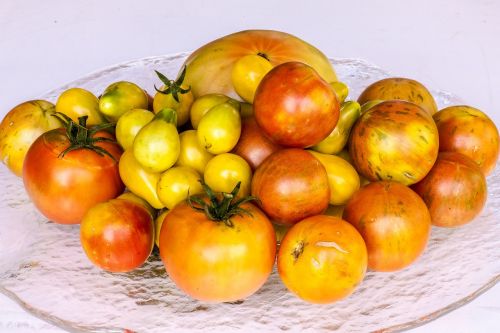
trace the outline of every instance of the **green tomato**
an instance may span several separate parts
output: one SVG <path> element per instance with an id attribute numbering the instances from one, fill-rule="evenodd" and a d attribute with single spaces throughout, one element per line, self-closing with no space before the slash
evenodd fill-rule
<path id="1" fill-rule="evenodd" d="M 194 101 L 191 106 L 190 113 L 191 124 L 194 129 L 197 129 L 200 121 L 205 114 L 212 108 L 217 105 L 224 103 L 231 99 L 226 95 L 213 93 L 214 94 L 209 94 L 201 96 Z"/>
<path id="2" fill-rule="evenodd" d="M 232 150 L 238 142 L 241 132 L 241 119 L 239 111 L 230 103 L 227 102 L 216 106 L 209 110 L 205 116 L 201 120 L 199 124 L 197 133 L 199 142 L 207 151 L 213 154 L 219 154 L 228 152 Z"/>
<path id="3" fill-rule="evenodd" d="M 238 197 L 244 197 L 249 195 L 252 177 L 252 172 L 248 163 L 241 157 L 235 154 L 225 153 L 226 154 L 217 155 L 209 161 L 205 169 L 204 178 L 205 183 L 216 192 L 231 192 L 239 181 L 241 182 L 240 189 L 238 193 Z"/>
<path id="4" fill-rule="evenodd" d="M 180 153 L 180 141 L 176 126 L 176 112 L 171 109 L 164 109 L 157 114 L 152 121 L 143 127 L 137 134 L 133 143 L 132 148 L 134 156 L 141 165 L 152 172 L 163 172 L 175 164 Z"/>
<path id="5" fill-rule="evenodd" d="M 163 204 L 169 209 L 173 209 L 178 203 L 184 201 L 190 195 L 202 193 L 203 189 L 200 182 L 201 178 L 197 171 L 191 168 L 183 166 L 179 166 L 168 169 L 160 177 L 157 189 L 158 195 Z"/>
<path id="6" fill-rule="evenodd" d="M 119 119 L 116 126 L 116 138 L 118 142 L 124 150 L 132 146 L 135 137 L 140 130 L 154 118 L 154 114 L 148 110 L 142 109 L 135 109 L 128 111 L 123 115 Z"/>
<path id="7" fill-rule="evenodd" d="M 107 118 L 113 121 L 117 121 L 123 114 L 132 109 L 147 109 L 148 107 L 149 98 L 146 92 L 134 83 L 124 81 L 120 81 L 112 84 L 106 88 L 99 100 L 99 109 Z"/>
<path id="8" fill-rule="evenodd" d="M 214 155 L 205 150 L 199 143 L 196 130 L 188 130 L 183 132 L 179 134 L 180 140 L 180 153 L 176 165 L 180 166 L 184 166 L 192 168 L 198 172 L 198 173 L 203 174 L 206 166 L 209 160 L 212 159 Z"/>

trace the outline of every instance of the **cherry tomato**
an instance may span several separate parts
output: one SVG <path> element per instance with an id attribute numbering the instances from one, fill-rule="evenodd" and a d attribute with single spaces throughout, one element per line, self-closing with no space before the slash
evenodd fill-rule
<path id="1" fill-rule="evenodd" d="M 194 102 L 191 107 L 190 112 L 190 118 L 193 129 L 197 129 L 200 121 L 205 114 L 212 108 L 217 105 L 224 103 L 230 100 L 228 96 L 220 94 L 209 94 L 198 97 Z"/>
<path id="2" fill-rule="evenodd" d="M 236 185 L 239 181 L 241 184 L 240 190 L 239 192 L 240 196 L 249 196 L 252 177 L 252 172 L 250 167 L 246 161 L 241 157 L 237 155 L 229 153 L 225 153 L 216 156 L 210 160 L 207 164 L 204 175 L 204 182 L 217 192 L 230 192 Z"/>
<path id="3" fill-rule="evenodd" d="M 168 209 L 172 209 L 180 202 L 185 200 L 190 195 L 201 193 L 203 191 L 200 183 L 201 177 L 194 169 L 182 166 L 173 167 L 164 172 L 160 177 L 157 187 L 158 196 L 160 200 Z"/>
<path id="4" fill-rule="evenodd" d="M 99 109 L 99 101 L 96 96 L 89 91 L 81 88 L 70 88 L 62 93 L 58 98 L 56 105 L 56 111 L 65 114 L 70 117 L 73 121 L 77 122 L 79 117 L 84 116 L 88 116 L 87 121 L 87 125 L 90 126 L 96 125 L 104 122 L 105 120 Z"/>
<path id="5" fill-rule="evenodd" d="M 238 59 L 234 64 L 231 73 L 231 79 L 233 87 L 239 96 L 249 103 L 253 103 L 255 93 L 259 84 L 262 79 L 273 67 L 271 63 L 263 56 L 255 54 L 249 54 Z"/>
<path id="6" fill-rule="evenodd" d="M 140 129 L 150 122 L 154 118 L 154 114 L 148 110 L 142 109 L 135 109 L 128 111 L 120 117 L 117 123 L 116 128 L 116 136 L 117 140 L 123 149 L 127 149 L 132 146 L 134 140 L 136 136 Z"/>
<path id="7" fill-rule="evenodd" d="M 241 118 L 239 112 L 234 106 L 227 102 L 218 105 L 209 110 L 201 120 L 198 127 L 197 133 L 199 143 L 209 152 L 213 154 L 219 154 L 231 151 L 236 145 L 239 139 L 241 132 Z"/>
<path id="8" fill-rule="evenodd" d="M 134 83 L 124 81 L 120 81 L 112 84 L 106 88 L 99 100 L 99 110 L 109 119 L 116 122 L 123 114 L 132 109 L 148 109 L 148 96 L 146 92 Z"/>
<path id="9" fill-rule="evenodd" d="M 200 144 L 198 140 L 197 133 L 195 130 L 188 130 L 183 132 L 179 134 L 180 144 L 180 153 L 176 163 L 176 165 L 190 167 L 196 170 L 198 173 L 203 174 L 206 166 L 209 160 L 214 156 L 205 150 Z"/>

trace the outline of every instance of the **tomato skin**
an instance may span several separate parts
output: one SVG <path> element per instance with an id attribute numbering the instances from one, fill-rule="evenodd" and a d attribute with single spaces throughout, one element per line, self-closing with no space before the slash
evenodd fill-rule
<path id="1" fill-rule="evenodd" d="M 60 128 L 47 132 L 39 137 L 32 145 L 27 153 L 23 170 L 23 179 L 26 191 L 38 210 L 52 221 L 62 224 L 78 224 L 89 209 L 98 203 L 114 198 L 124 191 L 124 186 L 119 175 L 117 162 L 120 158 L 122 151 L 118 144 L 103 142 L 96 143 L 96 145 L 108 151 L 117 161 L 113 161 L 109 156 L 101 156 L 94 152 L 87 149 L 80 149 L 69 152 L 63 157 L 59 158 L 59 154 L 71 145 L 64 129 Z M 107 132 L 97 132 L 96 136 L 112 138 L 112 135 Z"/>
<path id="2" fill-rule="evenodd" d="M 389 272 L 403 269 L 415 261 L 425 249 L 429 237 L 431 224 L 430 214 L 423 200 L 413 191 L 400 183 L 388 181 L 379 181 L 364 186 L 351 198 L 345 207 L 342 218 L 352 224 L 359 232 L 365 241 L 368 251 L 368 267 L 373 270 Z"/>
<path id="3" fill-rule="evenodd" d="M 480 213 L 485 204 L 487 196 L 487 187 L 486 180 L 481 170 L 476 163 L 466 156 L 459 153 L 451 152 L 440 153 L 436 162 L 431 170 L 423 180 L 413 185 L 412 189 L 421 196 L 428 208 L 431 216 L 432 224 L 441 227 L 456 227 L 470 222 Z"/>
<path id="4" fill-rule="evenodd" d="M 307 217 L 323 213 L 328 206 L 330 195 L 327 173 L 323 165 L 309 152 L 299 149 L 283 149 L 269 156 L 257 169 L 252 180 L 251 194 L 260 199 L 262 208 L 275 223 L 291 225 Z"/>
<path id="5" fill-rule="evenodd" d="M 199 143 L 196 130 L 188 130 L 183 132 L 179 134 L 180 144 L 180 153 L 175 165 L 191 167 L 201 174 L 203 174 L 205 170 L 206 165 L 214 156 L 204 149 Z"/>
<path id="6" fill-rule="evenodd" d="M 237 155 L 229 153 L 225 153 L 216 156 L 208 162 L 205 170 L 204 179 L 205 183 L 215 191 L 230 193 L 234 188 L 239 181 L 240 183 L 240 188 L 237 197 L 244 197 L 249 195 L 252 176 L 252 170 L 246 161 L 241 157 Z"/>
<path id="7" fill-rule="evenodd" d="M 333 90 L 312 68 L 302 63 L 290 62 L 274 67 L 262 80 L 256 92 L 254 102 L 254 109 L 255 119 L 266 135 L 274 142 L 284 146 L 302 148 L 317 144 L 331 133 L 337 123 L 339 116 L 339 103 Z"/>
<path id="8" fill-rule="evenodd" d="M 99 109 L 99 101 L 95 95 L 89 91 L 81 88 L 71 88 L 61 93 L 56 104 L 56 111 L 63 113 L 70 117 L 73 121 L 77 122 L 79 117 L 84 116 L 88 116 L 87 121 L 88 126 L 96 125 L 104 122 L 105 120 Z"/>
<path id="9" fill-rule="evenodd" d="M 261 80 L 273 67 L 269 61 L 264 57 L 259 55 L 251 54 L 242 57 L 234 63 L 231 73 L 231 81 L 234 88 L 238 95 L 244 100 L 249 103 L 253 103 L 255 92 Z"/>
<path id="10" fill-rule="evenodd" d="M 90 209 L 85 215 L 81 223 L 80 236 L 82 246 L 87 256 L 94 264 L 102 269 L 112 272 L 128 272 L 140 266 L 147 260 L 154 246 L 154 230 L 153 219 L 147 209 L 137 203 L 123 199 L 115 199 L 98 204 Z"/>
<path id="11" fill-rule="evenodd" d="M 222 222 L 216 222 L 208 219 L 203 212 L 196 211 L 185 202 L 179 204 L 165 216 L 161 229 L 159 242 L 160 248 L 160 254 L 169 276 L 182 291 L 196 299 L 209 302 L 225 302 L 234 301 L 246 298 L 255 292 L 265 283 L 271 272 L 274 264 L 276 251 L 276 238 L 274 230 L 270 222 L 263 212 L 254 205 L 248 203 L 241 206 L 251 213 L 253 217 L 234 215 L 231 220 L 235 227 L 230 227 Z"/>
<path id="12" fill-rule="evenodd" d="M 320 304 L 331 303 L 346 297 L 352 293 L 357 285 L 363 280 L 367 269 L 367 251 L 365 243 L 358 231 L 352 225 L 337 217 L 322 215 L 317 215 L 305 219 L 292 226 L 286 234 L 280 245 L 277 262 L 279 275 L 287 288 L 299 297 L 308 302 Z"/>

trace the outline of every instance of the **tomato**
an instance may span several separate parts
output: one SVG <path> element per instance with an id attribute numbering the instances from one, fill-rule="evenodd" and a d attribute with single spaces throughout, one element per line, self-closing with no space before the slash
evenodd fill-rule
<path id="1" fill-rule="evenodd" d="M 328 207 L 330 192 L 327 173 L 322 164 L 309 152 L 299 149 L 284 149 L 276 152 L 267 158 L 257 169 L 252 180 L 251 193 L 259 199 L 263 210 L 275 223 L 291 225 L 309 216 L 320 214 Z"/>
<path id="2" fill-rule="evenodd" d="M 190 202 L 185 201 L 179 204 L 166 215 L 160 233 L 160 254 L 168 274 L 174 283 L 189 296 L 199 300 L 213 302 L 228 302 L 243 299 L 254 293 L 266 282 L 274 265 L 276 250 L 276 237 L 271 223 L 262 211 L 249 202 L 240 203 L 233 201 L 237 194 L 237 188 L 230 193 L 212 194 L 208 189 L 209 197 L 193 196 Z"/>
<path id="3" fill-rule="evenodd" d="M 242 118 L 241 134 L 237 145 L 233 148 L 232 152 L 244 158 L 249 163 L 250 167 L 254 170 L 270 155 L 274 152 L 282 148 L 282 147 L 274 143 L 264 135 L 262 131 L 256 122 L 254 117 Z"/>
<path id="4" fill-rule="evenodd" d="M 88 116 L 87 121 L 87 125 L 90 126 L 96 125 L 104 122 L 105 120 L 99 109 L 99 101 L 96 96 L 89 91 L 81 88 L 71 88 L 61 93 L 56 103 L 56 111 L 65 114 L 70 117 L 73 121 L 77 122 L 79 117 L 84 116 Z"/>
<path id="5" fill-rule="evenodd" d="M 291 147 L 307 147 L 318 143 L 329 135 L 337 123 L 339 116 L 339 105 L 336 95 L 330 85 L 322 79 L 314 69 L 302 63 L 290 62 L 275 67 L 263 78 L 256 92 L 254 103 L 254 111 L 256 120 L 263 131 L 271 140 L 281 145 Z"/>
<path id="6" fill-rule="evenodd" d="M 336 217 L 321 215 L 317 215 L 305 219 L 291 227 L 281 243 L 278 255 L 278 271 L 281 278 L 286 287 L 300 298 L 311 303 L 325 304 L 340 300 L 351 294 L 364 277 L 367 269 L 367 250 L 364 240 L 355 228 L 345 221 Z"/>
<path id="7" fill-rule="evenodd" d="M 243 103 L 240 103 L 240 113 L 242 118 L 252 117 L 254 116 L 253 107 L 252 105 L 253 104 L 241 102 Z"/>
<path id="8" fill-rule="evenodd" d="M 206 114 L 200 121 L 197 131 L 198 139 L 199 143 L 209 152 L 213 154 L 219 154 L 228 152 L 232 150 L 238 142 L 241 132 L 241 118 L 239 112 L 234 106 L 227 102 L 218 105 L 209 110 Z"/>
<path id="9" fill-rule="evenodd" d="M 164 172 L 160 177 L 157 187 L 158 196 L 160 200 L 168 209 L 172 209 L 180 202 L 185 200 L 188 196 L 200 193 L 203 191 L 200 183 L 201 177 L 194 169 L 187 167 L 180 166 L 176 167 L 173 167 Z"/>
<path id="10" fill-rule="evenodd" d="M 116 128 L 116 136 L 117 140 L 123 149 L 127 149 L 132 146 L 135 137 L 141 128 L 147 124 L 154 118 L 154 114 L 148 110 L 142 109 L 134 109 L 128 111 L 120 117 L 117 123 Z"/>
<path id="11" fill-rule="evenodd" d="M 176 165 L 182 166 L 186 166 L 192 168 L 198 172 L 198 173 L 203 174 L 206 166 L 209 160 L 214 156 L 205 150 L 199 143 L 196 130 L 188 130 L 183 132 L 179 134 L 180 144 L 180 153 L 176 163 Z"/>
<path id="12" fill-rule="evenodd" d="M 163 222 L 166 216 L 169 212 L 169 210 L 165 209 L 159 214 L 155 220 L 155 243 L 158 248 L 159 248 L 160 244 L 159 246 L 160 233 Z"/>
<path id="13" fill-rule="evenodd" d="M 140 266 L 147 260 L 154 246 L 154 229 L 153 218 L 143 206 L 132 201 L 121 199 L 115 199 L 98 204 L 90 209 L 85 215 L 81 223 L 80 234 L 81 243 L 85 253 L 92 263 L 104 270 L 112 272 L 128 272 Z"/>
<path id="14" fill-rule="evenodd" d="M 330 190 L 330 198 L 329 203 L 332 205 L 344 205 L 360 187 L 360 180 L 358 174 L 352 165 L 343 159 L 337 156 L 318 153 L 313 151 L 310 152 L 318 159 L 325 168 L 328 178 Z"/>
<path id="15" fill-rule="evenodd" d="M 440 111 L 433 116 L 439 132 L 439 151 L 451 151 L 461 153 L 469 157 L 478 164 L 485 175 L 489 175 L 494 169 L 497 163 L 499 152 L 499 132 L 495 125 L 488 116 L 478 109 L 468 106 L 451 106 Z"/>
<path id="16" fill-rule="evenodd" d="M 225 153 L 216 156 L 210 160 L 207 164 L 204 175 L 204 180 L 207 185 L 217 192 L 230 192 L 236 185 L 239 181 L 241 184 L 239 195 L 242 196 L 249 196 L 252 177 L 252 170 L 246 161 L 241 157 L 237 155 L 229 153 Z"/>
<path id="17" fill-rule="evenodd" d="M 190 112 L 190 118 L 193 129 L 197 129 L 200 121 L 205 114 L 212 108 L 217 105 L 222 104 L 229 101 L 230 99 L 229 97 L 221 94 L 209 94 L 198 97 L 194 102 L 191 107 Z"/>
<path id="18" fill-rule="evenodd" d="M 246 101 L 246 102 L 253 103 L 255 93 L 259 84 L 262 79 L 273 67 L 269 61 L 264 55 L 258 54 L 249 54 L 238 59 L 233 65 L 231 73 L 231 81 L 234 88 L 238 95 Z"/>
<path id="19" fill-rule="evenodd" d="M 330 83 L 331 88 L 333 89 L 336 95 L 337 99 L 339 103 L 343 103 L 347 97 L 349 93 L 349 89 L 347 85 L 342 82 L 338 81 L 335 81 Z"/>
<path id="20" fill-rule="evenodd" d="M 487 194 L 487 187 L 485 178 L 481 170 L 476 163 L 466 156 L 459 153 L 451 152 L 440 153 L 436 162 L 431 170 L 422 181 L 412 186 L 416 193 L 420 195 L 429 209 L 431 220 L 433 225 L 444 227 L 453 227 L 462 225 L 470 222 L 479 214 L 485 205 Z"/>
<path id="21" fill-rule="evenodd" d="M 42 100 L 33 100 L 18 105 L 8 112 L 0 124 L 0 157 L 2 162 L 17 176 L 22 176 L 23 165 L 26 153 L 33 142 L 42 134 L 47 131 L 60 127 L 61 123 L 58 119 L 52 116 L 55 112 L 53 103 Z"/>
<path id="22" fill-rule="evenodd" d="M 184 84 L 183 83 L 186 67 L 184 67 L 182 72 L 177 80 L 170 80 L 164 75 L 156 71 L 155 71 L 164 85 L 159 89 L 154 88 L 158 91 L 157 92 L 154 97 L 153 104 L 153 109 L 156 114 L 165 108 L 171 108 L 177 112 L 177 127 L 184 125 L 190 119 L 190 109 L 194 99 L 190 87 Z"/>
<path id="23" fill-rule="evenodd" d="M 180 153 L 180 141 L 176 126 L 176 112 L 171 109 L 164 109 L 155 116 L 153 120 L 140 129 L 135 138 L 133 144 L 132 149 L 135 159 L 145 168 L 152 172 L 163 172 L 175 164 Z"/>
<path id="24" fill-rule="evenodd" d="M 129 190 L 149 203 L 153 208 L 160 209 L 166 206 L 160 201 L 157 192 L 157 186 L 161 174 L 159 173 L 152 172 L 143 167 L 135 158 L 131 149 L 127 149 L 122 155 L 119 162 L 119 173 L 121 178 Z"/>
<path id="25" fill-rule="evenodd" d="M 393 100 L 380 103 L 372 107 L 362 114 L 354 126 L 350 136 L 349 151 L 357 171 L 371 181 L 382 180 L 394 180 L 406 185 L 411 185 L 421 180 L 431 169 L 437 157 L 438 151 L 438 132 L 435 124 L 431 116 L 418 106 L 409 102 Z"/>
<path id="26" fill-rule="evenodd" d="M 430 233 L 431 220 L 429 212 L 424 202 L 417 194 L 407 187 L 399 183 L 390 181 L 379 181 L 364 186 L 351 198 L 345 207 L 343 214 L 343 218 L 354 226 L 364 238 L 368 251 L 368 267 L 373 270 L 390 272 L 402 269 L 414 262 L 425 249 Z"/>
<path id="27" fill-rule="evenodd" d="M 131 192 L 127 191 L 128 192 L 125 192 L 116 198 L 119 199 L 128 200 L 138 204 L 145 208 L 151 215 L 152 217 L 156 216 L 156 210 L 144 199 Z"/>
<path id="28" fill-rule="evenodd" d="M 43 134 L 33 143 L 26 155 L 23 171 L 23 179 L 25 188 L 30 198 L 41 213 L 54 222 L 64 224 L 79 224 L 85 213 L 96 204 L 114 198 L 124 191 L 124 186 L 120 178 L 118 170 L 118 163 L 122 150 L 117 143 L 102 140 L 113 140 L 112 135 L 105 131 L 98 131 L 108 125 L 98 126 L 91 130 L 85 128 L 85 118 L 81 118 L 80 124 L 73 123 L 71 119 L 67 118 L 67 129 L 71 126 L 74 130 L 68 131 L 63 128 L 54 129 Z"/>
<path id="29" fill-rule="evenodd" d="M 123 114 L 132 109 L 148 109 L 148 96 L 146 92 L 134 83 L 124 81 L 120 81 L 112 84 L 105 89 L 99 101 L 99 110 L 109 119 L 116 122 Z"/>
<path id="30" fill-rule="evenodd" d="M 427 89 L 427 88 L 417 81 L 406 78 L 386 78 L 376 82 L 367 87 L 358 98 L 358 103 L 363 104 L 375 100 L 402 100 L 414 103 L 420 107 L 430 115 L 432 115 L 437 112 L 437 105 L 431 93 Z"/>

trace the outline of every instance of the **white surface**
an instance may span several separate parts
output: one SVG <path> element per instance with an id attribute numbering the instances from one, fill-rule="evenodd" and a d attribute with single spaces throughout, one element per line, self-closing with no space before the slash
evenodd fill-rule
<path id="1" fill-rule="evenodd" d="M 1 81 L 0 117 L 13 106 L 90 72 L 120 62 L 148 56 L 192 50 L 213 39 L 235 31 L 254 28 L 276 29 L 294 34 L 316 46 L 331 57 L 359 57 L 372 62 L 398 75 L 414 78 L 431 87 L 450 91 L 462 97 L 467 104 L 477 107 L 489 114 L 498 126 L 500 122 L 500 46 L 498 40 L 500 33 L 500 1 L 432 1 L 404 2 L 395 0 L 387 1 L 282 1 L 252 1 L 235 5 L 233 1 L 84 1 L 25 1 L 3 0 L 0 4 L 0 67 Z M 500 286 L 497 286 L 466 306 L 411 332 L 500 332 Z M 0 332 L 59 332 L 61 331 L 32 317 L 11 301 L 0 295 Z"/>

